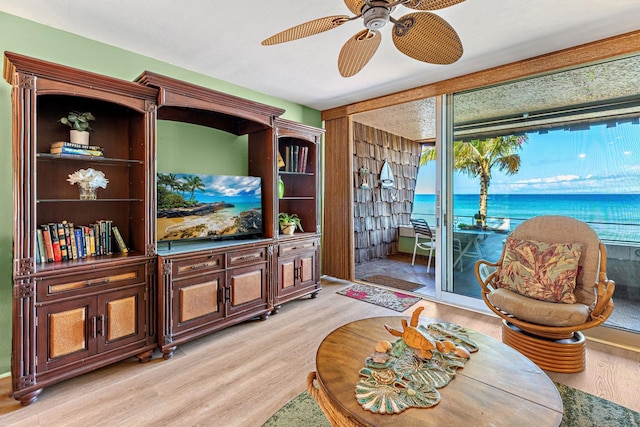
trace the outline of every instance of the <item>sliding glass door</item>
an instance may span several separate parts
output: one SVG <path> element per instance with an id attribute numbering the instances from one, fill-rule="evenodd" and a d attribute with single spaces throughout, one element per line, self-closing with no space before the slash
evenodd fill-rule
<path id="1" fill-rule="evenodd" d="M 443 244 L 439 261 L 440 298 L 470 305 L 469 301 L 481 297 L 473 266 L 479 258 L 495 261 L 499 259 L 506 235 L 521 222 L 534 216 L 554 214 L 571 216 L 586 222 L 597 232 L 607 248 L 607 274 L 618 284 L 614 296 L 616 308 L 607 325 L 633 331 L 640 331 L 640 288 L 636 282 L 640 271 L 640 125 L 640 78 L 632 71 L 640 68 L 640 57 L 631 57 L 576 69 L 456 94 L 441 99 L 441 130 L 436 147 L 439 154 L 438 196 L 442 201 L 437 212 Z"/>

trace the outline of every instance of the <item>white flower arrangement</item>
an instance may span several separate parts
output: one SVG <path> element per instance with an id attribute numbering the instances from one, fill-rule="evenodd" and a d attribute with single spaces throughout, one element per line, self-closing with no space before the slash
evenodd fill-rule
<path id="1" fill-rule="evenodd" d="M 105 189 L 109 181 L 108 180 L 103 172 L 90 168 L 86 169 L 81 169 L 67 176 L 70 177 L 66 180 L 72 185 L 77 184 L 82 187 L 95 189 L 99 187 Z"/>

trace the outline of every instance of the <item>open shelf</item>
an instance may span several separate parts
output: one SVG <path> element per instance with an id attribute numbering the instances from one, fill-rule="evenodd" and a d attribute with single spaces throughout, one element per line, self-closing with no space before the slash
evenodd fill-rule
<path id="1" fill-rule="evenodd" d="M 75 203 L 76 202 L 89 203 L 112 202 L 142 202 L 144 199 L 131 199 L 101 198 L 93 200 L 69 199 L 38 199 L 36 203 L 46 203 L 67 202 L 71 202 Z"/>
<path id="2" fill-rule="evenodd" d="M 134 160 L 115 158 L 101 157 L 95 156 L 73 155 L 42 153 L 38 153 L 37 156 L 39 160 L 59 161 L 66 162 L 98 163 L 120 165 L 139 165 L 143 164 L 143 160 Z"/>

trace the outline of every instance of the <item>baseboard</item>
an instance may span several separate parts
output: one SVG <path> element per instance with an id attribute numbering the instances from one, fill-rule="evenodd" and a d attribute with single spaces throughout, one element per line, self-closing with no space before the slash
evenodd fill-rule
<path id="1" fill-rule="evenodd" d="M 640 353 L 640 334 L 605 326 L 600 326 L 582 332 L 588 340 Z"/>

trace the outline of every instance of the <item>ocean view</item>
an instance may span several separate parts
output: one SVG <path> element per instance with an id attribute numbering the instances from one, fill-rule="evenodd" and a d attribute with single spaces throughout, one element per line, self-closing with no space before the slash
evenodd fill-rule
<path id="1" fill-rule="evenodd" d="M 588 223 L 599 235 L 601 240 L 640 243 L 640 194 L 520 194 L 516 195 L 506 194 L 489 194 L 487 218 L 488 222 L 494 222 L 499 218 L 509 218 L 511 229 L 521 222 L 532 217 L 543 215 L 564 215 L 574 217 Z M 453 200 L 453 214 L 458 217 L 458 223 L 473 224 L 473 214 L 478 212 L 479 198 L 477 194 L 457 194 Z M 413 210 L 413 217 L 424 217 L 430 224 L 434 224 L 435 210 L 435 194 L 416 194 Z"/>

